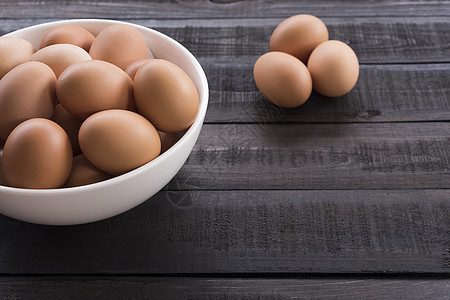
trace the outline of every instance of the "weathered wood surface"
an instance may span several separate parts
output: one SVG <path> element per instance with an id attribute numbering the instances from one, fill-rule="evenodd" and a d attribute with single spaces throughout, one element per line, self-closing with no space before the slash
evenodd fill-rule
<path id="1" fill-rule="evenodd" d="M 0 271 L 3 275 L 24 274 L 209 274 L 242 273 L 246 274 L 333 273 L 361 274 L 382 273 L 413 273 L 448 274 L 450 267 L 450 256 L 448 241 L 450 215 L 449 190 L 401 190 L 257 191 L 208 191 L 192 189 L 183 191 L 164 190 L 137 208 L 108 220 L 79 226 L 57 227 L 27 224 L 4 217 L 0 217 Z"/>
<path id="2" fill-rule="evenodd" d="M 156 29 L 178 40 L 198 58 L 209 78 L 210 100 L 205 124 L 195 148 L 183 168 L 164 190 L 141 205 L 119 216 L 99 222 L 77 226 L 56 227 L 28 224 L 0 215 L 0 298 L 67 298 L 244 299 L 312 299 L 448 299 L 450 264 L 450 37 L 450 1 L 239 1 L 227 0 L 205 1 L 6 1 L 0 2 L 0 34 L 43 22 L 71 18 L 103 18 L 129 21 Z M 338 99 L 330 99 L 314 93 L 305 105 L 295 109 L 279 109 L 262 98 L 253 81 L 252 68 L 258 56 L 268 51 L 268 40 L 275 26 L 285 18 L 298 13 L 315 14 L 327 24 L 331 37 L 346 42 L 355 50 L 361 63 L 358 84 L 350 93 Z"/>
<path id="3" fill-rule="evenodd" d="M 174 189 L 184 189 L 192 186 L 202 189 L 388 189 L 415 188 L 450 188 L 450 122 L 431 122 L 429 123 L 392 123 L 316 124 L 243 124 L 237 123 L 222 125 L 206 124 L 191 155 L 170 186 Z"/>
<path id="4" fill-rule="evenodd" d="M 418 18 L 413 21 L 409 18 L 398 18 L 394 24 L 391 19 L 384 18 L 362 18 L 322 18 L 329 31 L 330 39 L 338 39 L 350 45 L 355 51 L 362 64 L 370 63 L 374 64 L 399 62 L 406 63 L 429 62 L 450 62 L 450 48 L 446 45 L 450 44 L 448 17 L 428 18 Z M 186 24 L 181 28 L 166 28 L 159 24 L 156 28 L 180 41 L 198 57 L 229 58 L 258 56 L 268 51 L 270 36 L 274 29 L 283 19 L 270 19 L 259 22 L 245 19 L 214 23 L 211 21 L 200 26 L 183 22 L 178 22 Z"/>
<path id="5" fill-rule="evenodd" d="M 5 300 L 22 299 L 66 299 L 69 292 L 76 299 L 182 299 L 258 299 L 308 299 L 393 299 L 404 300 L 425 299 L 448 299 L 448 292 L 450 288 L 450 280 L 441 278 L 399 278 L 395 277 L 363 278 L 359 277 L 337 278 L 330 279 L 326 278 L 268 278 L 217 278 L 147 277 L 58 277 L 46 276 L 41 278 L 21 276 L 0 280 L 0 298 Z"/>

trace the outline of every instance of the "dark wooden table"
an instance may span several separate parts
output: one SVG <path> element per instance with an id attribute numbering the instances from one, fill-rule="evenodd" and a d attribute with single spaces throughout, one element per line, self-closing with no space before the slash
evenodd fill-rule
<path id="1" fill-rule="evenodd" d="M 210 102 L 204 127 L 193 151 L 185 165 L 165 189 L 135 209 L 104 221 L 76 226 L 57 227 L 28 224 L 0 215 L 0 299 L 295 299 L 450 299 L 450 293 L 450 14 L 450 1 L 293 1 L 174 1 L 165 3 L 157 1 L 25 1 L 7 0 L 0 3 L 0 34 L 47 21 L 76 18 L 103 18 L 124 20 L 154 28 L 176 39 L 193 52 L 204 68 L 210 83 Z M 350 93 L 337 99 L 329 99 L 314 93 L 304 106 L 294 109 L 279 109 L 263 99 L 253 82 L 252 67 L 257 58 L 268 50 L 269 37 L 277 24 L 290 15 L 308 13 L 320 17 L 328 27 L 331 38 L 345 41 L 355 50 L 361 63 L 359 82 Z"/>

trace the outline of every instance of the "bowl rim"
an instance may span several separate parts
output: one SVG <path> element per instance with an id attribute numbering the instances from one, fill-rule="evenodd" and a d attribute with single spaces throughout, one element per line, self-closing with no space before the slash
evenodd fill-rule
<path id="1" fill-rule="evenodd" d="M 0 185 L 0 194 L 35 195 L 42 195 L 41 196 L 58 194 L 62 195 L 78 191 L 87 190 L 102 189 L 120 182 L 131 179 L 151 168 L 155 167 L 163 163 L 164 159 L 179 148 L 186 144 L 190 136 L 195 134 L 197 128 L 202 126 L 205 117 L 209 99 L 209 88 L 206 74 L 198 61 L 191 52 L 180 43 L 171 37 L 151 28 L 141 25 L 124 21 L 108 19 L 94 19 L 86 18 L 84 19 L 66 19 L 41 23 L 22 28 L 5 34 L 2 36 L 14 36 L 30 30 L 68 24 L 76 24 L 81 26 L 86 23 L 115 24 L 126 24 L 134 27 L 141 31 L 148 32 L 175 45 L 183 51 L 187 58 L 193 65 L 200 78 L 200 84 L 197 88 L 199 93 L 199 109 L 192 125 L 185 131 L 177 142 L 163 153 L 151 161 L 139 167 L 120 175 L 95 183 L 80 186 L 45 189 L 33 189 L 13 187 Z M 0 154 L 4 151 L 0 148 Z"/>

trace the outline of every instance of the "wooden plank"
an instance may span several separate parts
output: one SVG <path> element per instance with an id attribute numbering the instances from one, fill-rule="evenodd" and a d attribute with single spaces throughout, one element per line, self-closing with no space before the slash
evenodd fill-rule
<path id="1" fill-rule="evenodd" d="M 400 190 L 260 191 L 256 190 L 238 191 L 206 191 L 191 189 L 184 191 L 162 191 L 135 209 L 110 219 L 90 224 L 61 227 L 33 225 L 0 216 L 0 273 L 4 275 L 21 274 L 208 274 L 244 273 L 274 274 L 325 273 L 417 273 L 448 274 L 450 270 L 449 234 L 450 190 Z"/>
<path id="2" fill-rule="evenodd" d="M 19 276 L 21 277 L 6 277 L 0 278 L 0 297 L 5 300 L 38 298 L 39 299 L 140 299 L 186 299 L 352 299 L 406 299 L 410 300 L 419 299 L 448 299 L 448 292 L 450 288 L 450 280 L 442 278 L 408 278 L 386 277 L 363 278 L 359 277 L 337 278 L 289 278 L 285 279 L 273 278 L 229 278 L 165 277 L 71 277 L 67 276 L 57 277 L 53 276 L 35 277 Z"/>
<path id="3" fill-rule="evenodd" d="M 375 3 L 366 3 L 355 0 L 342 0 L 338 1 L 324 0 L 311 2 L 297 1 L 208 1 L 204 0 L 176 2 L 148 1 L 121 1 L 117 0 L 109 1 L 59 1 L 55 0 L 47 1 L 20 1 L 18 5 L 15 0 L 7 0 L 0 3 L 0 18 L 43 18 L 51 16 L 58 16 L 62 18 L 75 18 L 84 17 L 95 18 L 106 17 L 118 19 L 126 18 L 153 19 L 167 18 L 176 19 L 199 18 L 250 18 L 287 17 L 293 14 L 306 13 L 322 16 L 332 16 L 347 17 L 360 16 L 365 17 L 385 15 L 388 11 L 390 16 L 450 16 L 450 1 L 379 1 Z"/>
<path id="4" fill-rule="evenodd" d="M 205 124 L 198 141 L 186 163 L 171 183 L 171 189 L 183 189 L 193 187 L 204 189 L 386 189 L 417 188 L 450 188 L 450 123 L 440 122 L 428 123 L 364 123 L 342 124 L 246 124 L 232 123 L 225 125 Z"/>
<path id="5" fill-rule="evenodd" d="M 245 59 L 200 59 L 209 80 L 210 94 L 206 122 L 222 123 L 233 122 L 259 123 L 298 122 L 364 122 L 425 121 L 450 120 L 450 64 L 384 65 L 360 65 L 360 74 L 357 84 L 351 92 L 339 98 L 327 98 L 314 92 L 305 104 L 295 109 L 286 109 L 278 107 L 265 100 L 257 89 L 253 77 L 252 69 L 256 58 Z"/>
<path id="6" fill-rule="evenodd" d="M 353 17 L 349 18 L 322 18 L 330 31 L 330 39 L 338 39 L 350 45 L 355 50 L 361 64 L 397 63 L 450 62 L 449 35 L 450 23 L 447 17 L 436 17 L 432 19 L 428 17 L 402 18 L 358 18 Z M 206 20 L 202 19 L 190 20 L 150 20 L 146 19 L 142 20 L 124 19 L 128 21 L 153 28 L 170 36 L 184 45 L 197 57 L 201 58 L 222 59 L 227 58 L 231 60 L 226 63 L 233 66 L 236 58 L 255 62 L 256 58 L 269 50 L 269 42 L 270 36 L 274 29 L 283 19 L 275 18 L 268 19 L 248 19 Z M 29 19 L 25 20 L 5 20 L 1 22 L 0 35 L 23 27 L 54 20 L 54 19 Z"/>
<path id="7" fill-rule="evenodd" d="M 400 63 L 443 62 L 450 62 L 449 35 L 450 25 L 449 18 L 413 18 L 383 18 L 322 18 L 329 31 L 330 39 L 340 40 L 350 45 L 357 55 L 361 64 Z M 229 58 L 233 60 L 237 57 L 250 58 L 257 57 L 269 51 L 269 41 L 274 28 L 284 19 L 266 19 L 262 21 L 245 19 L 244 20 L 211 21 L 222 25 L 197 26 L 181 25 L 175 28 L 171 27 L 166 28 L 161 25 L 155 28 L 174 38 L 188 48 L 196 57 L 223 58 Z M 228 63 L 233 65 L 232 60 Z"/>

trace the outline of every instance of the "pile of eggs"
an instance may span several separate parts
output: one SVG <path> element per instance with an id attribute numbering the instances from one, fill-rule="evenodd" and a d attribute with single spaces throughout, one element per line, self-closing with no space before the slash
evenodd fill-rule
<path id="1" fill-rule="evenodd" d="M 198 112 L 199 96 L 194 83 L 180 67 L 166 60 L 153 58 L 140 31 L 128 24 L 115 24 L 107 27 L 95 36 L 83 27 L 76 25 L 60 25 L 49 30 L 43 37 L 37 50 L 27 40 L 6 36 L 0 37 L 0 148 L 4 147 L 0 157 L 0 184 L 19 188 L 46 189 L 78 186 L 98 182 L 130 171 L 151 161 L 175 143 L 178 137 L 191 126 Z"/>
<path id="2" fill-rule="evenodd" d="M 290 17 L 279 24 L 273 32 L 270 38 L 270 52 L 266 53 L 256 60 L 253 71 L 256 86 L 264 97 L 276 105 L 287 108 L 297 107 L 305 103 L 311 95 L 313 89 L 317 92 L 328 97 L 337 97 L 347 94 L 355 85 L 359 75 L 359 64 L 357 56 L 347 44 L 337 40 L 330 40 L 326 25 L 317 17 L 305 14 Z"/>

